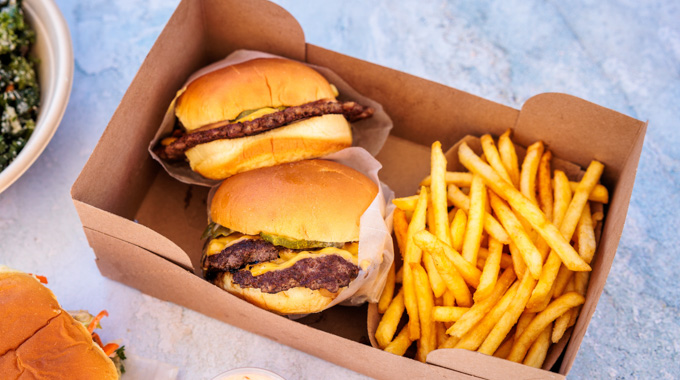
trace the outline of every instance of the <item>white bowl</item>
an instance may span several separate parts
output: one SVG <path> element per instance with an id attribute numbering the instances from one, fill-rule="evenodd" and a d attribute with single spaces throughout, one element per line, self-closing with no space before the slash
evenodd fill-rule
<path id="1" fill-rule="evenodd" d="M 72 44 L 67 24 L 59 9 L 53 0 L 24 0 L 23 5 L 25 18 L 36 33 L 36 42 L 31 52 L 40 59 L 37 69 L 40 88 L 40 105 L 35 130 L 25 146 L 13 162 L 0 173 L 0 193 L 19 178 L 32 164 L 43 151 L 54 134 L 62 118 L 66 108 L 72 87 L 74 63 Z"/>

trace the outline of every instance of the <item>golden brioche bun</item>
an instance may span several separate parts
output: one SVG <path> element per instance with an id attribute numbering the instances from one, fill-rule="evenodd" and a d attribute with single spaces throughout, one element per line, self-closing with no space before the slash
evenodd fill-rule
<path id="1" fill-rule="evenodd" d="M 33 277 L 24 273 L 0 268 L 0 338 L 0 374 L 5 378 L 18 378 L 21 373 L 25 376 L 29 374 L 37 378 L 105 379 L 118 379 L 118 374 L 113 363 L 99 346 L 94 343 L 89 332 L 60 307 L 51 291 L 42 285 Z"/>
<path id="2" fill-rule="evenodd" d="M 257 135 L 233 139 L 222 139 L 199 145 L 186 151 L 186 155 L 192 169 L 208 179 L 223 179 L 241 172 L 282 163 L 317 157 L 349 147 L 352 142 L 351 128 L 347 120 L 341 115 L 331 114 L 302 120 L 283 127 L 274 129 Z"/>
<path id="3" fill-rule="evenodd" d="M 322 99 L 335 99 L 334 92 L 327 80 L 320 74 L 311 68 L 299 62 L 278 58 L 258 58 L 222 68 L 204 75 L 191 82 L 177 100 L 175 110 L 176 115 L 188 132 L 211 123 L 235 119 L 242 111 L 258 109 L 264 107 L 295 106 Z"/>
<path id="4" fill-rule="evenodd" d="M 318 312 L 326 308 L 345 287 L 339 289 L 337 293 L 333 293 L 323 290 L 314 290 L 303 287 L 297 287 L 275 293 L 265 293 L 256 288 L 244 288 L 232 281 L 233 275 L 229 272 L 223 272 L 218 275 L 214 282 L 216 285 L 259 307 L 281 314 L 304 314 Z"/>
<path id="5" fill-rule="evenodd" d="M 211 202 L 210 211 L 212 220 L 221 225 L 248 235 L 256 235 L 262 232 L 296 239 L 329 242 L 347 242 L 359 240 L 359 224 L 361 216 L 378 193 L 378 186 L 361 173 L 347 166 L 327 160 L 305 160 L 241 173 L 226 179 L 216 191 Z"/>

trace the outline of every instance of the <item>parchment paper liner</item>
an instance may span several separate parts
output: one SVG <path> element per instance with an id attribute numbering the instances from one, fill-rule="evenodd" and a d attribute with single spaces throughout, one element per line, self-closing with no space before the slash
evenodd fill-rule
<path id="1" fill-rule="evenodd" d="M 210 187 L 214 186 L 221 181 L 208 179 L 191 170 L 188 161 L 169 162 L 162 160 L 154 153 L 153 149 L 161 139 L 169 135 L 174 127 L 175 121 L 174 109 L 175 101 L 189 83 L 200 76 L 227 66 L 258 58 L 269 57 L 284 58 L 274 55 L 257 51 L 243 50 L 237 50 L 222 60 L 205 67 L 192 74 L 181 89 L 177 93 L 170 105 L 155 136 L 149 145 L 148 150 L 153 159 L 159 162 L 170 176 L 184 183 Z M 376 110 L 372 117 L 351 124 L 352 132 L 352 146 L 365 148 L 373 157 L 379 152 L 386 140 L 392 127 L 392 121 L 384 111 L 381 104 L 360 94 L 334 72 L 327 68 L 309 64 L 302 62 L 317 71 L 338 88 L 339 93 L 338 101 L 355 101 L 365 106 L 371 106 Z"/>

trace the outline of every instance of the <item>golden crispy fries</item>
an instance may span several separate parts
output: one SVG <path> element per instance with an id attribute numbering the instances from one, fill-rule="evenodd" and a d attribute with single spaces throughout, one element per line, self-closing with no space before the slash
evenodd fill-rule
<path id="1" fill-rule="evenodd" d="M 459 187 L 470 187 L 472 179 L 472 173 L 466 172 L 453 172 L 447 171 L 445 175 L 445 181 L 447 185 L 453 185 Z M 422 180 L 419 186 L 430 186 L 432 180 L 431 176 L 428 176 Z"/>
<path id="2" fill-rule="evenodd" d="M 524 309 L 534 287 L 536 282 L 531 275 L 525 274 L 520 283 L 517 293 L 513 299 L 512 303 L 501 318 L 488 335 L 480 347 L 478 351 L 491 356 L 498 348 L 519 318 Z"/>
<path id="3" fill-rule="evenodd" d="M 547 220 L 553 220 L 553 196 L 551 176 L 551 164 L 552 154 L 550 151 L 546 151 L 541 157 L 539 164 L 537 176 L 538 182 L 538 196 L 539 204 L 546 216 Z"/>
<path id="4" fill-rule="evenodd" d="M 393 226 L 397 242 L 398 247 L 403 259 L 406 251 L 406 244 L 408 227 L 408 223 L 404 211 L 398 208 L 394 210 L 393 217 Z"/>
<path id="5" fill-rule="evenodd" d="M 452 246 L 458 253 L 462 249 L 467 221 L 467 216 L 465 211 L 459 208 L 457 208 L 455 215 L 451 224 L 451 234 Z"/>
<path id="6" fill-rule="evenodd" d="M 514 341 L 513 337 L 508 337 L 501 345 L 496 351 L 493 355 L 493 356 L 501 358 L 506 359 L 509 354 L 512 347 Z"/>
<path id="7" fill-rule="evenodd" d="M 576 234 L 577 232 L 578 250 L 579 254 L 585 261 L 589 263 L 591 262 L 596 250 L 596 243 L 593 223 L 590 208 L 588 203 L 585 205 L 578 224 Z"/>
<path id="8" fill-rule="evenodd" d="M 463 278 L 467 284 L 476 288 L 479 284 L 481 273 L 481 271 L 467 261 L 456 251 L 436 238 L 437 237 L 426 231 L 425 231 L 417 233 L 414 237 L 414 243 L 423 249 L 428 250 L 435 260 L 436 264 L 436 257 L 434 253 L 437 249 L 442 249 L 446 259 L 444 261 L 452 263 Z"/>
<path id="9" fill-rule="evenodd" d="M 411 345 L 413 341 L 409 336 L 409 327 L 407 323 L 402 329 L 394 340 L 387 345 L 384 349 L 385 351 L 396 355 L 403 356 L 407 350 Z"/>
<path id="10" fill-rule="evenodd" d="M 455 348 L 459 348 L 471 350 L 475 350 L 480 346 L 491 330 L 506 311 L 516 294 L 519 285 L 516 281 L 502 297 L 483 318 L 483 319 L 465 334 L 456 345 Z"/>
<path id="11" fill-rule="evenodd" d="M 526 155 L 521 167 L 520 180 L 520 192 L 533 203 L 538 204 L 536 196 L 536 177 L 540 160 L 543 153 L 544 147 L 543 142 L 539 141 L 528 147 Z"/>
<path id="12" fill-rule="evenodd" d="M 511 239 L 517 248 L 521 256 L 529 271 L 534 278 L 538 279 L 540 275 L 542 266 L 542 259 L 540 253 L 528 235 L 515 215 L 505 202 L 491 191 L 490 198 L 492 207 L 499 218 L 503 226 L 509 233 Z"/>
<path id="13" fill-rule="evenodd" d="M 410 339 L 415 340 L 420 338 L 420 326 L 418 314 L 418 307 L 415 290 L 413 276 L 410 265 L 420 263 L 422 259 L 422 253 L 420 249 L 414 242 L 413 238 L 416 233 L 425 229 L 425 224 L 428 195 L 426 187 L 421 187 L 419 199 L 407 231 L 407 236 L 406 253 L 404 256 L 404 269 L 403 278 L 404 298 L 405 306 L 409 316 Z"/>
<path id="14" fill-rule="evenodd" d="M 434 300 L 432 292 L 430 288 L 427 274 L 424 268 L 418 264 L 411 264 L 412 269 L 415 281 L 421 330 L 420 338 L 416 358 L 424 363 L 428 353 L 435 349 L 437 344 L 436 337 L 436 332 L 433 317 Z"/>
<path id="15" fill-rule="evenodd" d="M 445 332 L 446 328 L 443 322 L 435 322 L 436 336 L 437 344 L 436 348 L 441 348 L 446 341 L 449 337 Z"/>
<path id="16" fill-rule="evenodd" d="M 538 206 L 534 204 L 509 184 L 501 179 L 495 171 L 481 160 L 467 145 L 466 143 L 462 143 L 459 149 L 459 158 L 461 163 L 472 172 L 481 176 L 489 187 L 500 197 L 506 200 L 514 210 L 524 217 L 549 245 L 554 250 L 555 250 L 571 270 L 582 271 L 590 270 L 590 266 L 582 260 L 578 254 L 555 226 L 548 221 Z"/>
<path id="17" fill-rule="evenodd" d="M 556 320 L 550 336 L 551 336 L 550 340 L 554 343 L 556 343 L 560 341 L 564 335 L 564 334 L 569 326 L 569 322 L 570 322 L 573 309 L 569 310 L 557 318 Z"/>
<path id="18" fill-rule="evenodd" d="M 411 196 L 393 199 L 392 202 L 398 209 L 405 211 L 411 211 L 415 209 L 419 197 L 418 195 L 415 195 Z"/>
<path id="19" fill-rule="evenodd" d="M 554 282 L 553 287 L 553 292 L 552 297 L 556 298 L 560 296 L 564 293 L 568 283 L 570 282 L 575 272 L 571 271 L 562 265 L 559 270 Z"/>
<path id="20" fill-rule="evenodd" d="M 442 297 L 442 306 L 454 306 L 455 302 L 455 297 L 453 293 L 449 290 L 447 289 Z"/>
<path id="21" fill-rule="evenodd" d="M 485 208 L 488 201 L 486 188 L 481 177 L 474 175 L 470 191 L 470 208 L 468 214 L 468 218 L 462 252 L 463 258 L 474 265 L 477 261 L 478 250 L 479 250 L 484 222 L 484 218 L 487 213 Z"/>
<path id="22" fill-rule="evenodd" d="M 515 333 L 518 337 L 519 336 L 529 324 L 534 317 L 535 317 L 536 313 L 532 312 L 524 311 L 521 315 L 517 322 L 515 329 Z"/>
<path id="23" fill-rule="evenodd" d="M 450 231 L 449 228 L 447 204 L 447 186 L 445 180 L 446 168 L 447 162 L 442 151 L 440 142 L 437 141 L 432 144 L 431 155 L 431 184 L 430 188 L 434 219 L 434 225 L 435 235 L 441 240 L 447 244 L 451 245 Z"/>
<path id="24" fill-rule="evenodd" d="M 575 292 L 570 292 L 563 295 L 554 301 L 543 311 L 536 316 L 522 334 L 516 338 L 511 351 L 508 357 L 508 360 L 519 362 L 523 360 L 528 349 L 542 331 L 548 327 L 548 325 L 568 310 L 584 303 L 586 298 Z"/>
<path id="25" fill-rule="evenodd" d="M 442 247 L 434 247 L 432 253 L 435 263 L 436 269 L 440 274 L 449 291 L 453 292 L 457 305 L 464 307 L 468 307 L 472 305 L 472 297 L 467 285 L 463 278 L 446 256 Z M 442 244 L 444 247 L 448 247 L 446 245 Z"/>
<path id="26" fill-rule="evenodd" d="M 455 322 L 464 314 L 470 309 L 466 307 L 440 306 L 435 306 L 433 312 L 433 317 L 435 321 L 442 322 Z"/>
<path id="27" fill-rule="evenodd" d="M 381 348 L 384 348 L 391 342 L 405 308 L 404 303 L 404 291 L 403 287 L 392 301 L 383 316 L 377 328 L 375 335 L 376 340 Z"/>
<path id="28" fill-rule="evenodd" d="M 427 230 L 436 235 L 434 218 L 434 213 L 431 201 L 429 199 L 428 201 L 426 217 Z"/>
<path id="29" fill-rule="evenodd" d="M 458 337 L 460 338 L 470 330 L 475 324 L 481 320 L 506 292 L 516 278 L 513 270 L 507 268 L 499 278 L 493 291 L 487 298 L 479 302 L 476 302 L 469 311 L 462 316 L 453 326 L 447 330 L 447 334 Z"/>
<path id="30" fill-rule="evenodd" d="M 509 249 L 511 253 L 512 264 L 515 272 L 519 278 L 523 278 L 526 271 L 526 265 L 523 259 L 521 254 L 515 244 L 511 242 L 509 245 Z"/>
<path id="31" fill-rule="evenodd" d="M 486 134 L 481 137 L 481 142 L 484 154 L 488 162 L 493 169 L 505 180 L 509 183 L 513 183 L 506 169 L 503 165 L 501 158 L 491 135 Z"/>
<path id="32" fill-rule="evenodd" d="M 511 241 L 508 235 L 496 218 L 493 217 L 490 213 L 486 212 L 484 216 L 484 223 L 483 228 L 488 234 L 504 244 L 507 244 Z M 455 186 L 449 186 L 448 194 L 448 198 L 454 206 L 468 213 L 470 206 L 470 201 L 468 196 L 463 193 L 460 189 Z"/>
<path id="33" fill-rule="evenodd" d="M 550 337 L 551 325 L 544 329 L 529 350 L 524 360 L 523 364 L 537 368 L 542 368 L 543 364 L 547 355 L 548 350 L 550 346 Z"/>
<path id="34" fill-rule="evenodd" d="M 514 145 L 510 139 L 510 135 L 512 131 L 509 129 L 499 137 L 498 146 L 501 159 L 511 179 L 511 184 L 517 189 L 519 188 L 520 180 L 520 175 L 517 156 Z"/>
<path id="35" fill-rule="evenodd" d="M 609 194 L 607 188 L 601 184 L 597 184 L 589 195 L 588 200 L 605 204 L 607 204 L 609 200 Z M 572 192 L 575 192 L 578 186 L 579 182 L 575 182 L 571 181 L 570 186 Z"/>
<path id="36" fill-rule="evenodd" d="M 509 267 L 513 266 L 512 258 L 509 254 L 503 253 L 502 252 L 500 264 L 501 269 L 505 269 Z M 479 261 L 483 261 L 484 263 L 487 258 L 489 253 L 488 249 L 482 248 L 480 248 L 479 252 L 478 265 L 479 267 Z"/>
<path id="37" fill-rule="evenodd" d="M 388 273 L 387 279 L 383 290 L 379 299 L 378 306 L 378 311 L 380 314 L 384 314 L 388 307 L 391 301 L 394 294 L 395 286 L 395 263 L 393 262 Z"/>
<path id="38" fill-rule="evenodd" d="M 423 254 L 423 262 L 427 271 L 431 287 L 435 297 L 441 297 L 447 289 L 446 286 L 437 270 L 432 257 L 426 250 Z"/>
<path id="39" fill-rule="evenodd" d="M 489 243 L 488 256 L 486 259 L 478 287 L 473 296 L 474 302 L 479 302 L 489 296 L 493 292 L 500 270 L 501 259 L 502 255 L 503 245 L 493 238 L 489 238 Z"/>
<path id="40" fill-rule="evenodd" d="M 572 192 L 566 175 L 563 171 L 556 170 L 554 174 L 554 193 L 553 224 L 557 227 L 561 226 L 563 220 L 572 198 Z"/>

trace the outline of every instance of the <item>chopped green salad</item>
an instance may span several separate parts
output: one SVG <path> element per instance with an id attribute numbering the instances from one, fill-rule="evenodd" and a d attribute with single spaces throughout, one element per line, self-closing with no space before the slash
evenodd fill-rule
<path id="1" fill-rule="evenodd" d="M 35 128 L 39 105 L 40 95 L 35 68 L 37 60 L 29 56 L 30 47 L 35 41 L 35 33 L 24 20 L 24 13 L 21 7 L 22 0 L 0 0 L 0 113 L 0 171 L 4 170 L 17 156 L 24 146 Z"/>

